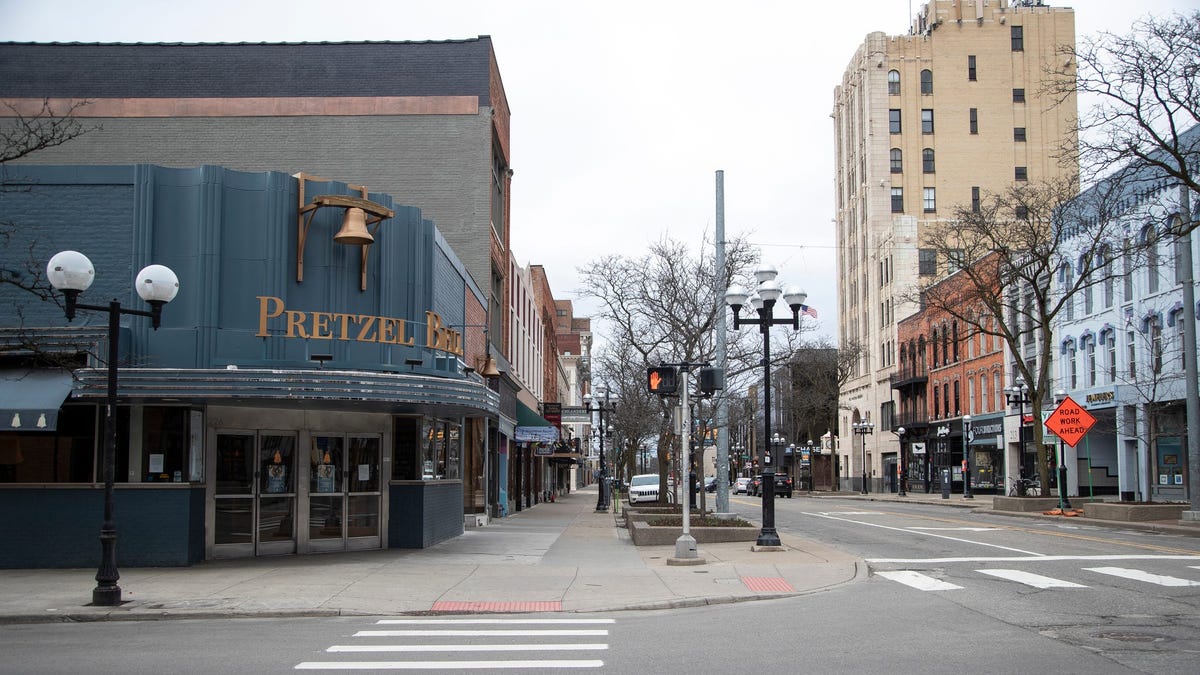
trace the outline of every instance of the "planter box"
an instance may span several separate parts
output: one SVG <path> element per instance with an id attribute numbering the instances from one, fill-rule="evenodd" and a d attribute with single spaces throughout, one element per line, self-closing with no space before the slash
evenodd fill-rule
<path id="1" fill-rule="evenodd" d="M 756 541 L 760 530 L 758 526 L 746 526 L 744 527 L 689 527 L 689 534 L 699 543 L 716 543 L 725 542 Z M 658 526 L 651 526 L 644 522 L 631 519 L 628 523 L 633 541 L 637 546 L 650 545 L 673 545 L 682 533 L 681 526 L 662 527 Z"/>
<path id="2" fill-rule="evenodd" d="M 1056 497 L 1011 497 L 995 496 L 993 502 L 993 510 L 1000 511 L 1025 512 L 1041 512 L 1058 508 L 1060 500 Z"/>
<path id="3" fill-rule="evenodd" d="M 1178 520 L 1182 517 L 1181 513 L 1189 508 L 1189 504 L 1142 504 L 1103 502 L 1083 504 L 1084 517 L 1115 521 L 1140 522 L 1162 520 Z"/>

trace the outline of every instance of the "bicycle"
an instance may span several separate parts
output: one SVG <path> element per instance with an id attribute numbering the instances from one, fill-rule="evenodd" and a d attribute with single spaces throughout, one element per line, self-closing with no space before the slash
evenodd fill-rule
<path id="1" fill-rule="evenodd" d="M 1013 486 L 1008 496 L 1017 497 L 1037 497 L 1041 496 L 1041 489 L 1040 484 L 1036 479 L 1018 478 L 1013 481 Z"/>

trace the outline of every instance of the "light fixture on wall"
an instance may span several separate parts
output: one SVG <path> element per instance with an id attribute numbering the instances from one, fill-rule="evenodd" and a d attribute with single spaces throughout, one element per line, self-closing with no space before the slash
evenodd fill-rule
<path id="1" fill-rule="evenodd" d="M 375 238 L 381 222 L 394 216 L 394 210 L 367 199 L 368 192 L 365 186 L 351 185 L 347 187 L 360 192 L 360 197 L 345 195 L 319 195 L 312 198 L 311 202 L 305 203 L 305 182 L 311 180 L 315 181 L 324 180 L 298 172 L 295 176 L 298 181 L 297 282 L 303 282 L 304 252 L 308 231 L 316 212 L 324 207 L 344 208 L 342 226 L 332 239 L 338 244 L 361 246 L 360 290 L 366 291 L 366 272 L 369 249 Z"/>

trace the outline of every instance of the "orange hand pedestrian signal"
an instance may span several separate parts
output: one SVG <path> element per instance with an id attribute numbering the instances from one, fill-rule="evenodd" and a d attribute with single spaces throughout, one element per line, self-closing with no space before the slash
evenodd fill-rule
<path id="1" fill-rule="evenodd" d="M 673 367 L 651 367 L 647 369 L 648 377 L 648 390 L 650 394 L 667 395 L 676 394 L 678 386 L 678 371 Z"/>

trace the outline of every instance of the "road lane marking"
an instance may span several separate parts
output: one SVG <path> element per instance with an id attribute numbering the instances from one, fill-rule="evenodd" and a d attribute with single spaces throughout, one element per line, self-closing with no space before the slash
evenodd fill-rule
<path id="1" fill-rule="evenodd" d="M 1194 555 L 1166 555 L 1132 554 L 1127 555 L 1114 554 L 1110 555 L 1048 555 L 997 557 L 974 556 L 970 557 L 918 558 L 868 558 L 864 560 L 868 563 L 909 564 L 925 564 L 967 562 L 1043 562 L 1066 561 L 1098 561 L 1121 560 L 1194 560 L 1200 556 Z"/>
<path id="2" fill-rule="evenodd" d="M 909 530 L 928 531 L 966 531 L 975 532 L 1000 531 L 1005 528 L 987 527 L 920 527 L 914 526 L 905 528 Z"/>
<path id="3" fill-rule="evenodd" d="M 461 645 L 447 644 L 397 645 L 335 645 L 328 648 L 326 652 L 351 653 L 392 652 L 480 652 L 503 651 L 558 651 L 581 650 L 607 650 L 610 646 L 605 643 L 559 643 L 555 644 L 539 643 L 528 643 L 524 644 L 465 644 Z"/>
<path id="4" fill-rule="evenodd" d="M 916 534 L 976 545 L 1000 549 L 1033 556 L 1043 555 L 1036 552 L 999 545 L 954 537 L 929 532 L 917 531 L 907 528 L 896 527 L 844 518 L 823 514 L 815 514 L 820 517 L 867 526 L 880 528 L 910 534 Z"/>
<path id="5" fill-rule="evenodd" d="M 1200 586 L 1200 581 L 1195 581 L 1162 575 L 1152 574 L 1139 570 L 1114 567 L 1101 567 L 1097 568 L 1084 568 L 1085 570 L 1113 576 L 1155 584 L 1163 586 L 1176 587 Z"/>
<path id="6" fill-rule="evenodd" d="M 1088 588 L 1083 585 L 1027 572 L 1009 569 L 981 569 L 976 571 L 985 574 L 1027 585 L 1040 589 L 1059 588 Z"/>
<path id="7" fill-rule="evenodd" d="M 534 669 L 567 668 L 599 668 L 603 666 L 603 660 L 515 660 L 513 661 L 430 661 L 396 662 L 383 661 L 373 662 L 304 662 L 297 665 L 294 669 L 315 670 L 423 670 L 427 669 L 452 670 Z"/>
<path id="8" fill-rule="evenodd" d="M 497 630 L 434 630 L 367 630 L 355 632 L 354 637 L 412 637 L 435 636 L 492 636 L 515 637 L 542 636 L 608 636 L 608 630 L 513 630 L 509 629 Z"/>
<path id="9" fill-rule="evenodd" d="M 914 571 L 904 570 L 884 571 L 877 572 L 878 575 L 922 591 L 937 591 L 962 589 L 963 587 L 936 579 Z"/>
<path id="10" fill-rule="evenodd" d="M 548 624 L 614 624 L 616 619 L 493 619 L 489 618 L 467 619 L 452 619 L 420 618 L 418 619 L 381 619 L 375 623 L 380 624 L 396 625 L 400 624 L 447 625 L 469 625 L 489 624 L 493 625 Z"/>

